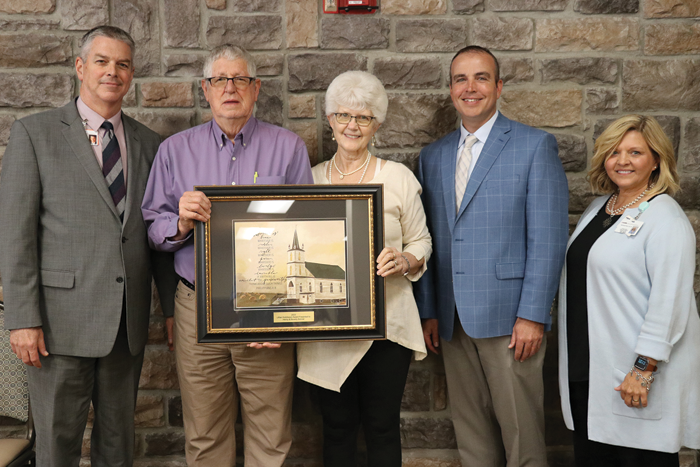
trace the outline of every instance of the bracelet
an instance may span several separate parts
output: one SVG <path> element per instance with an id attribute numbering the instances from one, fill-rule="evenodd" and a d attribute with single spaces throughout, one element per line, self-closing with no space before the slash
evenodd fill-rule
<path id="1" fill-rule="evenodd" d="M 407 257 L 403 254 L 401 254 L 402 258 L 406 261 L 407 265 L 407 271 L 402 275 L 404 276 L 408 275 L 410 271 L 411 265 L 410 267 L 410 262 Z"/>
<path id="2" fill-rule="evenodd" d="M 649 392 L 651 388 L 651 384 L 655 381 L 655 378 L 653 374 L 648 378 L 647 378 L 643 375 L 633 366 L 630 371 L 629 373 L 631 374 L 635 374 L 636 376 L 635 380 L 639 381 L 641 377 L 642 382 L 641 384 L 643 388 L 644 388 Z"/>

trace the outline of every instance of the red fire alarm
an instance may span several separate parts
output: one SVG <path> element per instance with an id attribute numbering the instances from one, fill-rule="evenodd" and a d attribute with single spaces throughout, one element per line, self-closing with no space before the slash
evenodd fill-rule
<path id="1" fill-rule="evenodd" d="M 370 14 L 375 13 L 378 9 L 377 0 L 322 0 L 324 13 L 339 14 Z"/>

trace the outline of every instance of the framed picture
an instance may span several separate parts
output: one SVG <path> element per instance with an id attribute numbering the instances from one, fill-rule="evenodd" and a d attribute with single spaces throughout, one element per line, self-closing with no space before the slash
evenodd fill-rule
<path id="1" fill-rule="evenodd" d="M 376 275 L 376 258 L 384 244 L 382 185 L 310 185 L 254 186 L 195 186 L 212 201 L 211 220 L 195 225 L 195 244 L 197 297 L 197 338 L 200 343 L 296 342 L 331 340 L 380 339 L 386 337 L 384 279 Z"/>

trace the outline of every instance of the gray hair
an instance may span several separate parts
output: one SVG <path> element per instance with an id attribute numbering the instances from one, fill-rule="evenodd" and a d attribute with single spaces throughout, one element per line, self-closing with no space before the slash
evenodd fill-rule
<path id="1" fill-rule="evenodd" d="M 203 67 L 203 77 L 206 78 L 212 77 L 212 70 L 214 62 L 219 59 L 222 58 L 232 61 L 240 59 L 246 62 L 248 74 L 251 77 L 256 77 L 256 66 L 253 58 L 251 54 L 247 52 L 244 48 L 232 45 L 223 45 L 212 50 L 205 60 Z"/>
<path id="2" fill-rule="evenodd" d="M 99 26 L 88 31 L 81 39 L 79 44 L 80 50 L 79 57 L 85 62 L 87 59 L 92 43 L 96 37 L 105 37 L 126 43 L 130 48 L 133 62 L 135 51 L 135 43 L 132 37 L 125 31 L 117 27 L 111 26 Z"/>
<path id="3" fill-rule="evenodd" d="M 365 71 L 347 71 L 337 76 L 327 88 L 325 107 L 327 117 L 337 112 L 340 106 L 356 110 L 370 110 L 378 123 L 383 123 L 386 116 L 388 105 L 388 98 L 384 87 L 377 77 Z"/>

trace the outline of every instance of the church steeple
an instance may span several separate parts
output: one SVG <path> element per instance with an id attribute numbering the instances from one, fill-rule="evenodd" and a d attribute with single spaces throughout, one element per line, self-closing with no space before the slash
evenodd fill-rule
<path id="1" fill-rule="evenodd" d="M 298 237 L 297 232 L 295 227 L 294 237 L 293 235 L 293 241 L 290 250 L 302 250 L 302 249 L 299 245 Z"/>

